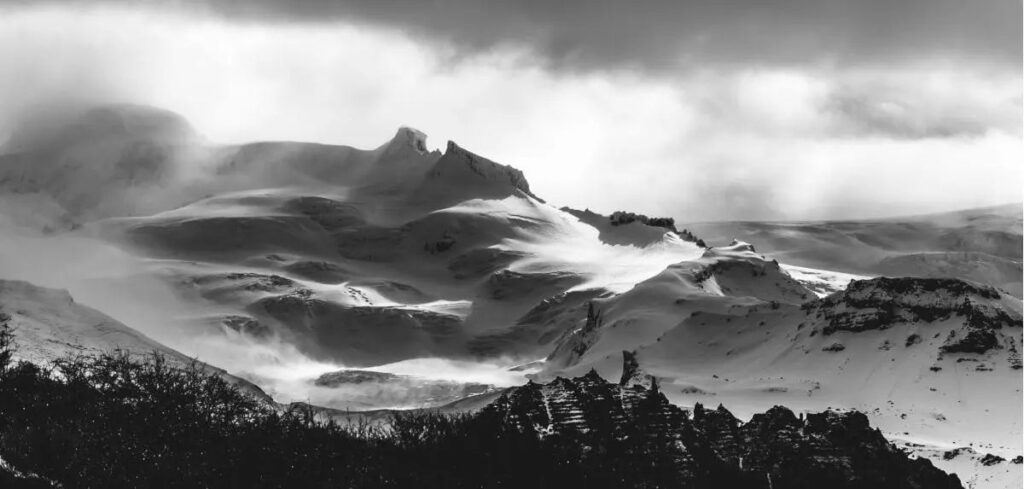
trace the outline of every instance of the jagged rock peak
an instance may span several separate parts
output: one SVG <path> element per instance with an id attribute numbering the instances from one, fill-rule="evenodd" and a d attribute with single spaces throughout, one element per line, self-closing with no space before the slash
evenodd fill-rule
<path id="1" fill-rule="evenodd" d="M 533 197 L 537 198 L 530 190 L 529 184 L 522 171 L 507 165 L 500 164 L 471 152 L 461 147 L 453 141 L 448 141 L 446 150 L 434 173 L 438 176 L 457 167 L 462 170 L 466 170 L 483 179 L 496 183 L 505 183 Z"/>
<path id="2" fill-rule="evenodd" d="M 656 377 L 644 371 L 640 366 L 635 351 L 624 350 L 622 353 L 623 357 L 623 365 L 622 374 L 619 383 L 620 387 L 631 387 L 639 385 L 647 389 L 657 391 L 659 387 L 658 382 Z"/>
<path id="3" fill-rule="evenodd" d="M 429 151 L 426 143 L 427 139 L 427 135 L 423 132 L 411 127 L 405 126 L 401 126 L 398 130 L 388 145 L 390 149 L 410 149 L 419 154 L 427 154 Z"/>

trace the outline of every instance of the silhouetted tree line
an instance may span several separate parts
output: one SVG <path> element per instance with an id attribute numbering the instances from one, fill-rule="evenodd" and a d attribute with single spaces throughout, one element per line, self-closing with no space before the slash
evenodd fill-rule
<path id="1" fill-rule="evenodd" d="M 45 368 L 11 359 L 11 333 L 0 324 L 0 457 L 19 471 L 36 474 L 70 488 L 292 488 L 469 487 L 547 488 L 664 487 L 674 474 L 675 456 L 664 441 L 652 445 L 639 436 L 623 440 L 597 433 L 585 440 L 538 437 L 506 427 L 494 414 L 446 415 L 429 412 L 398 413 L 387 424 L 341 424 L 320 420 L 307 411 L 285 412 L 254 398 L 197 364 L 184 368 L 174 367 L 158 355 L 144 361 L 121 352 L 62 359 Z M 7 487 L 41 487 L 39 480 L 16 479 L 0 470 L 0 482 Z M 651 446 L 660 453 L 648 453 Z"/>

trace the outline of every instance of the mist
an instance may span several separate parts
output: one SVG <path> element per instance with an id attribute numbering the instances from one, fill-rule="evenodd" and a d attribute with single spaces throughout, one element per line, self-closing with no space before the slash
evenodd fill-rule
<path id="1" fill-rule="evenodd" d="M 523 170 L 537 194 L 555 204 L 607 212 L 623 210 L 671 216 L 682 222 L 751 219 L 835 219 L 904 215 L 1021 201 L 1021 73 L 1013 66 L 980 59 L 966 70 L 963 61 L 930 57 L 896 63 L 861 63 L 840 67 L 827 63 L 738 65 L 711 61 L 695 69 L 654 73 L 618 65 L 584 70 L 560 70 L 513 43 L 454 57 L 455 46 L 422 39 L 394 28 L 339 19 L 300 24 L 233 20 L 186 11 L 104 6 L 81 9 L 7 6 L 0 21 L 0 61 L 13 76 L 0 78 L 0 132 L 10 132 L 24 112 L 59 99 L 80 104 L 131 102 L 153 105 L 181 113 L 209 143 L 236 143 L 259 140 L 299 140 L 373 148 L 385 142 L 400 125 L 411 125 L 429 134 L 432 148 L 450 139 L 475 152 Z"/>
<path id="2" fill-rule="evenodd" d="M 428 387 L 435 384 L 453 391 L 461 384 L 472 383 L 503 387 L 524 383 L 529 371 L 509 371 L 513 359 L 494 359 L 484 363 L 436 358 L 420 358 L 363 369 L 409 376 L 411 380 L 394 383 L 381 382 L 333 387 L 317 387 L 313 382 L 319 375 L 348 368 L 343 363 L 322 361 L 310 357 L 278 336 L 258 340 L 227 329 L 210 319 L 234 312 L 229 308 L 185 294 L 160 273 L 160 260 L 140 258 L 112 244 L 90 237 L 88 231 L 56 233 L 40 231 L 39 199 L 28 201 L 5 198 L 0 207 L 0 279 L 26 281 L 38 286 L 67 290 L 76 302 L 98 310 L 153 339 L 187 356 L 223 369 L 236 376 L 252 381 L 279 402 L 310 402 L 316 405 L 341 409 L 414 408 L 436 405 L 437 401 L 428 402 L 429 396 L 437 394 Z M 23 216 L 29 213 L 35 218 L 27 223 Z"/>

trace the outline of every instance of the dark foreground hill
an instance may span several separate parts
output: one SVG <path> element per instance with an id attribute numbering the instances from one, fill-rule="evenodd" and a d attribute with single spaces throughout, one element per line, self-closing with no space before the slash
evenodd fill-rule
<path id="1" fill-rule="evenodd" d="M 472 415 L 448 416 L 426 412 L 396 414 L 387 425 L 341 425 L 320 421 L 307 410 L 279 411 L 200 368 L 180 369 L 161 361 L 141 362 L 126 355 L 83 357 L 56 362 L 50 371 L 26 362 L 11 364 L 6 329 L 0 338 L 0 481 L 6 487 L 120 488 L 265 487 L 325 488 L 330 487 L 554 487 L 907 488 L 961 488 L 960 480 L 935 468 L 927 460 L 911 460 L 870 427 L 863 414 L 827 412 L 800 417 L 778 406 L 744 424 L 722 408 L 711 411 L 697 405 L 691 415 L 666 401 L 653 380 L 628 367 L 621 384 L 609 384 L 595 374 L 511 389 L 484 410 Z"/>

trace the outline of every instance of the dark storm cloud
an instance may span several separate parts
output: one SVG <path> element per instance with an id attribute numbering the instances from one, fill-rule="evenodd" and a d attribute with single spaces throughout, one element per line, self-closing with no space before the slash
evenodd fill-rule
<path id="1" fill-rule="evenodd" d="M 791 64 L 815 62 L 868 63 L 936 58 L 955 58 L 1021 64 L 1021 0 L 639 0 L 511 0 L 487 2 L 476 0 L 291 0 L 182 0 L 142 2 L 144 6 L 163 5 L 198 8 L 230 18 L 255 21 L 308 22 L 344 20 L 398 28 L 412 34 L 451 43 L 458 54 L 477 53 L 502 45 L 523 46 L 556 68 L 585 69 L 626 66 L 650 70 L 676 69 L 700 62 Z M 0 0 L 0 3 L 28 4 L 25 0 Z"/>

